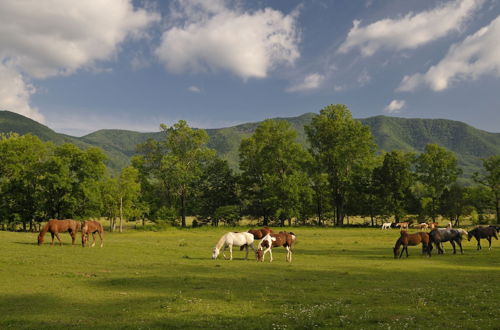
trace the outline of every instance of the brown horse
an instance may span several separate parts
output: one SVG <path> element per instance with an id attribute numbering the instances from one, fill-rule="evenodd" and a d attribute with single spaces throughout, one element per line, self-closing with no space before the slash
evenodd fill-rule
<path id="1" fill-rule="evenodd" d="M 248 230 L 248 233 L 251 233 L 254 237 L 254 239 L 261 239 L 267 235 L 268 234 L 274 233 L 273 230 L 268 227 L 264 227 L 260 229 L 252 229 Z"/>
<path id="2" fill-rule="evenodd" d="M 52 240 L 51 245 L 55 244 L 54 243 L 54 235 L 58 240 L 61 246 L 62 242 L 59 236 L 59 233 L 68 231 L 72 239 L 72 244 L 76 244 L 75 243 L 76 234 L 80 228 L 80 222 L 73 220 L 69 219 L 61 220 L 54 219 L 50 219 L 40 232 L 38 236 L 38 245 L 41 245 L 44 241 L 44 237 L 47 232 L 51 232 Z"/>
<path id="3" fill-rule="evenodd" d="M 406 229 L 407 231 L 409 224 L 408 222 L 399 222 L 401 223 L 396 223 L 395 227 L 396 225 L 396 227 L 400 227 L 400 230 Z"/>
<path id="4" fill-rule="evenodd" d="M 295 234 L 291 232 L 279 232 L 278 234 L 272 233 L 265 236 L 259 243 L 258 247 L 256 251 L 256 255 L 257 261 L 263 262 L 266 254 L 268 251 L 270 254 L 270 262 L 273 261 L 271 248 L 276 247 L 283 246 L 287 250 L 286 261 L 291 263 L 292 259 L 292 248 L 295 242 L 296 238 Z"/>
<path id="5" fill-rule="evenodd" d="M 103 236 L 104 232 L 103 227 L 100 222 L 94 221 L 86 221 L 83 223 L 82 230 L 82 247 L 85 247 L 86 243 L 89 239 L 89 233 L 91 233 L 93 238 L 93 242 L 91 246 L 92 247 L 96 246 L 95 245 L 95 240 L 96 242 L 95 233 L 97 232 L 101 241 L 101 245 L 100 246 L 102 249 L 103 245 Z"/>
<path id="6" fill-rule="evenodd" d="M 406 251 L 406 257 L 408 257 L 408 246 L 414 246 L 422 244 L 422 254 L 427 252 L 430 256 L 428 248 L 429 244 L 429 234 L 425 232 L 418 232 L 413 234 L 409 234 L 405 231 L 401 231 L 400 236 L 396 242 L 395 246 L 393 250 L 394 254 L 394 258 L 398 258 L 398 253 L 400 259 L 402 256 L 404 251 Z M 403 248 L 399 254 L 399 250 L 401 245 L 403 245 Z"/>
<path id="7" fill-rule="evenodd" d="M 489 248 L 491 251 L 491 238 L 494 237 L 498 240 L 496 228 L 492 227 L 477 227 L 468 232 L 468 240 L 469 242 L 473 236 L 477 241 L 477 250 L 481 249 L 480 240 L 481 238 L 485 238 L 488 240 L 489 244 Z"/>

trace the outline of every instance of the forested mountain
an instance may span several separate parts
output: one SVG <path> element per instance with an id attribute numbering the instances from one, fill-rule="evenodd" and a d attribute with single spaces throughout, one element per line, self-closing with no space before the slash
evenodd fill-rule
<path id="1" fill-rule="evenodd" d="M 440 119 L 412 119 L 382 116 L 376 116 L 360 120 L 371 128 L 372 132 L 380 151 L 388 151 L 396 149 L 407 151 L 421 152 L 427 143 L 436 143 L 454 152 L 459 160 L 459 165 L 463 168 L 465 178 L 481 168 L 481 158 L 500 154 L 500 133 L 491 133 L 477 129 L 462 122 Z M 83 148 L 94 146 L 102 148 L 109 157 L 107 164 L 112 171 L 116 172 L 127 164 L 134 153 L 136 145 L 145 141 L 150 138 L 161 139 L 164 133 L 160 132 L 152 133 L 144 133 L 122 130 L 100 130 L 82 137 L 74 137 L 57 133 L 42 124 L 20 115 L 7 111 L 0 111 L 0 132 L 15 132 L 21 134 L 31 133 L 46 141 L 51 141 L 57 144 L 68 142 L 74 143 Z M 210 137 L 209 145 L 216 150 L 222 158 L 226 159 L 234 169 L 238 167 L 238 148 L 242 138 L 250 136 L 260 122 L 255 122 L 224 128 L 206 130 Z M 314 113 L 307 113 L 297 117 L 277 118 L 290 122 L 299 132 L 298 138 L 300 143 L 306 143 L 303 127 L 311 121 Z"/>

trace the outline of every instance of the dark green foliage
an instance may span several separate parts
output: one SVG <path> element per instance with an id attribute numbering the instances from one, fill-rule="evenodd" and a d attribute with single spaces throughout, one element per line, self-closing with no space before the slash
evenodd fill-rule
<path id="1" fill-rule="evenodd" d="M 494 206 L 496 212 L 496 216 L 497 224 L 500 224 L 500 155 L 495 155 L 483 160 L 484 169 L 486 173 L 482 174 L 478 173 L 475 173 L 474 178 L 475 181 L 489 188 L 490 191 L 493 196 Z"/>

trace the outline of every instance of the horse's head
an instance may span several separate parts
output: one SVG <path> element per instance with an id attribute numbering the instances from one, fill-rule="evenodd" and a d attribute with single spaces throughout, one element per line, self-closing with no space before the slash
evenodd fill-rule
<path id="1" fill-rule="evenodd" d="M 468 241 L 470 241 L 473 236 L 472 231 L 469 231 L 467 234 Z"/>
<path id="2" fill-rule="evenodd" d="M 263 262 L 263 255 L 264 255 L 262 247 L 258 248 L 255 252 L 256 254 L 256 258 L 258 262 L 259 261 Z"/>
<path id="3" fill-rule="evenodd" d="M 44 241 L 44 234 L 43 236 L 41 232 L 38 236 L 38 245 L 41 245 Z"/>
<path id="4" fill-rule="evenodd" d="M 393 248 L 394 258 L 397 259 L 399 254 L 399 247 L 400 246 L 396 247 Z"/>
<path id="5" fill-rule="evenodd" d="M 216 246 L 213 250 L 212 259 L 217 259 L 217 258 L 219 254 L 219 250 Z"/>

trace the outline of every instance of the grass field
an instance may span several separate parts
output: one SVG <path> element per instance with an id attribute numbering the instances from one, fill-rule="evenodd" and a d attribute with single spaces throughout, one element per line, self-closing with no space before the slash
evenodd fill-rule
<path id="1" fill-rule="evenodd" d="M 275 249 L 273 263 L 258 263 L 254 260 L 243 261 L 244 252 L 234 252 L 235 260 L 211 260 L 211 251 L 217 240 L 227 229 L 204 228 L 183 230 L 173 228 L 163 232 L 130 231 L 120 234 L 106 234 L 104 248 L 84 248 L 70 245 L 70 235 L 63 235 L 64 246 L 36 245 L 36 234 L 0 232 L 0 328 L 132 328 L 137 329 L 160 328 L 301 329 L 340 327 L 362 329 L 376 328 L 391 329 L 461 328 L 472 329 L 500 329 L 500 241 L 493 241 L 493 250 L 484 249 L 476 252 L 475 242 L 464 242 L 465 255 L 452 255 L 450 245 L 446 243 L 446 255 L 421 256 L 419 247 L 410 247 L 409 259 L 393 260 L 392 247 L 399 234 L 398 230 L 382 231 L 378 229 L 330 229 L 292 228 L 298 238 L 292 264 L 286 264 L 284 249 Z"/>

